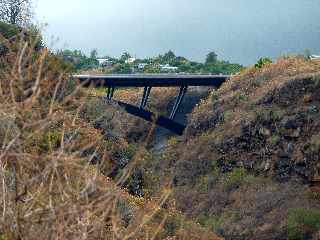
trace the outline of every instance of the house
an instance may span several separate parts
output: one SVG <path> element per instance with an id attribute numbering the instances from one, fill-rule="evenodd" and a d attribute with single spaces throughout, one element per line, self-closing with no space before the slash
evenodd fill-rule
<path id="1" fill-rule="evenodd" d="M 174 72 L 178 71 L 178 67 L 174 67 L 169 65 L 170 64 L 165 64 L 167 65 L 160 65 L 162 71 L 173 72 Z"/>
<path id="2" fill-rule="evenodd" d="M 102 67 L 109 67 L 113 65 L 112 59 L 111 61 L 109 58 L 97 58 L 98 63 L 99 61 L 99 66 Z"/>
<path id="3" fill-rule="evenodd" d="M 131 64 L 135 62 L 137 60 L 134 58 L 129 58 L 124 62 L 127 64 Z"/>
<path id="4" fill-rule="evenodd" d="M 144 68 L 150 64 L 147 63 L 139 63 L 138 65 L 138 69 L 141 70 L 146 69 Z"/>
<path id="5" fill-rule="evenodd" d="M 310 58 L 312 60 L 320 60 L 320 55 L 311 55 Z"/>

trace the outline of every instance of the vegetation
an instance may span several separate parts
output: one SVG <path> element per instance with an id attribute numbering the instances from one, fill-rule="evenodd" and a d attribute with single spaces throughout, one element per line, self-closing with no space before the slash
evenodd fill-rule
<path id="1" fill-rule="evenodd" d="M 289 240 L 315 239 L 319 237 L 320 229 L 320 211 L 316 209 L 313 210 L 301 208 L 297 209 L 291 210 L 288 218 L 288 236 Z"/>
<path id="2" fill-rule="evenodd" d="M 272 60 L 268 58 L 260 58 L 256 64 L 255 65 L 256 68 L 261 68 L 268 64 L 272 63 Z"/>
<path id="3" fill-rule="evenodd" d="M 98 62 L 95 54 L 92 54 L 88 57 L 80 51 L 76 50 L 74 51 L 66 50 L 62 50 L 64 51 L 59 51 L 57 52 L 57 56 L 61 57 L 64 61 L 69 62 L 74 66 L 75 70 L 87 70 L 91 69 L 99 67 L 98 66 Z"/>
<path id="4" fill-rule="evenodd" d="M 237 64 L 233 64 L 226 61 L 220 61 L 215 53 L 209 53 L 205 63 L 200 63 L 188 60 L 187 58 L 175 55 L 171 50 L 163 55 L 148 59 L 134 59 L 134 62 L 130 63 L 127 60 L 133 57 L 127 52 L 122 54 L 119 59 L 115 58 L 106 57 L 109 61 L 109 66 L 100 68 L 100 72 L 121 74 L 140 73 L 165 73 L 172 72 L 204 74 L 233 74 L 237 73 L 243 69 L 243 66 Z M 88 57 L 80 51 L 76 51 L 65 50 L 57 53 L 62 56 L 64 60 L 69 60 L 75 67 L 78 71 L 83 71 L 99 69 L 98 63 L 95 57 L 92 56 Z M 178 70 L 169 70 L 162 68 L 165 66 L 176 67 Z"/>

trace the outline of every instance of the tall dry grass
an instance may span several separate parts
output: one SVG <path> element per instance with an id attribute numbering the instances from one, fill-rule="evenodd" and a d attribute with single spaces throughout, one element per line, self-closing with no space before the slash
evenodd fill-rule
<path id="1" fill-rule="evenodd" d="M 107 170 L 110 165 L 110 144 L 115 144 L 114 148 L 121 148 L 122 142 L 111 143 L 106 141 L 101 133 L 79 118 L 79 114 L 88 97 L 81 89 L 80 85 L 73 84 L 67 71 L 67 67 L 46 48 L 35 49 L 35 41 L 18 36 L 14 41 L 1 37 L 1 43 L 8 49 L 7 53 L 1 56 L 0 93 L 0 238 L 7 239 L 155 239 L 162 230 L 165 220 L 165 215 L 155 225 L 154 218 L 170 194 L 169 188 L 159 189 L 158 197 L 148 202 L 134 198 L 126 193 L 121 187 L 128 178 L 136 163 L 140 160 L 144 144 L 127 167 L 117 179 L 111 180 L 101 174 L 101 169 Z M 91 166 L 92 159 L 99 156 L 99 164 Z"/>

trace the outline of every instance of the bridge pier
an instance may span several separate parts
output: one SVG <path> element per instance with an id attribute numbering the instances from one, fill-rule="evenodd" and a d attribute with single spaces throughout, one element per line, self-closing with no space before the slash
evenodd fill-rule
<path id="1" fill-rule="evenodd" d="M 175 103 L 171 113 L 169 117 L 169 119 L 173 120 L 174 119 L 179 108 L 180 107 L 184 97 L 187 91 L 188 87 L 187 86 L 184 86 L 180 87 L 179 95 L 178 96 Z"/>
<path id="2" fill-rule="evenodd" d="M 145 87 L 144 90 L 143 96 L 141 101 L 140 108 L 140 109 L 144 109 L 145 108 L 149 97 L 151 92 L 152 87 Z"/>
<path id="3" fill-rule="evenodd" d="M 114 94 L 115 88 L 113 87 L 108 87 L 107 95 L 107 99 L 110 100 L 112 100 Z"/>

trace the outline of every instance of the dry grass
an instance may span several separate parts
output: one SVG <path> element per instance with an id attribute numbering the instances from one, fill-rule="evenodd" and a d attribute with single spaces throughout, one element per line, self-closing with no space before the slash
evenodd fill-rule
<path id="1" fill-rule="evenodd" d="M 226 126 L 218 129 L 214 133 L 217 139 L 223 139 L 227 137 L 241 134 L 240 130 L 243 125 L 254 120 L 259 109 L 259 106 L 265 97 L 272 92 L 282 88 L 294 81 L 298 81 L 302 79 L 311 78 L 320 75 L 320 62 L 306 60 L 301 57 L 280 57 L 275 63 L 267 65 L 260 69 L 252 67 L 247 68 L 241 73 L 233 77 L 228 81 L 206 101 L 203 102 L 198 108 L 194 109 L 191 120 L 191 125 L 188 131 L 191 135 L 197 129 L 207 130 L 211 127 L 212 131 L 216 126 L 206 126 L 206 128 L 200 128 L 199 123 L 212 122 L 210 118 L 214 115 L 219 115 L 221 119 L 226 112 L 229 117 L 227 121 L 219 121 Z M 219 133 L 219 129 L 224 130 Z M 219 122 L 218 120 L 213 122 Z"/>

